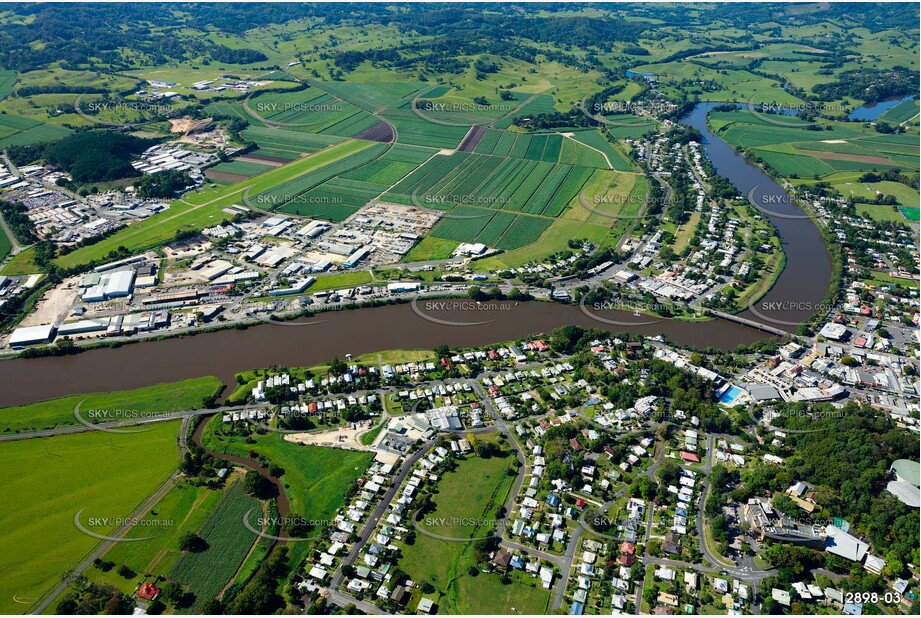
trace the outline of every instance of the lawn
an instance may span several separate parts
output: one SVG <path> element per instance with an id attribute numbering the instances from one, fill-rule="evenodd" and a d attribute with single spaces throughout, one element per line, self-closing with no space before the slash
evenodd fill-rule
<path id="1" fill-rule="evenodd" d="M 515 459 L 510 448 L 506 456 L 489 458 L 471 457 L 459 461 L 455 470 L 445 474 L 439 483 L 435 510 L 427 514 L 419 524 L 422 528 L 435 534 L 452 538 L 469 538 L 486 536 L 493 527 L 496 509 L 505 504 L 510 489 L 515 478 L 505 473 Z M 458 523 L 439 522 L 441 518 L 460 518 L 468 521 Z M 473 478 L 477 479 L 476 484 L 468 481 Z"/>
<path id="2" fill-rule="evenodd" d="M 334 290 L 354 287 L 371 283 L 373 280 L 371 273 L 367 271 L 352 271 L 348 272 L 335 273 L 318 277 L 316 282 L 310 286 L 309 290 L 311 293 L 328 290 Z"/>
<path id="3" fill-rule="evenodd" d="M 159 423 L 148 433 L 119 435 L 99 432 L 13 442 L 0 448 L 0 470 L 6 479 L 0 497 L 6 506 L 0 514 L 0 573 L 0 613 L 24 614 L 58 581 L 61 574 L 77 565 L 97 544 L 98 540 L 79 531 L 74 525 L 75 514 L 82 509 L 81 524 L 99 534 L 110 534 L 119 527 L 114 525 L 89 526 L 90 518 L 127 517 L 167 479 L 178 463 L 176 442 L 179 422 Z"/>
<path id="4" fill-rule="evenodd" d="M 250 509 L 256 509 L 252 516 L 254 522 L 262 513 L 260 502 L 244 493 L 241 480 L 230 485 L 197 534 L 207 542 L 207 549 L 200 552 L 183 552 L 170 572 L 170 578 L 188 585 L 196 597 L 197 603 L 214 598 L 233 577 L 258 537 L 243 524 L 244 519 Z"/>
<path id="5" fill-rule="evenodd" d="M 281 434 L 274 433 L 255 437 L 255 443 L 247 443 L 242 438 L 223 435 L 221 415 L 216 415 L 209 423 L 204 434 L 204 443 L 214 451 L 237 454 L 247 458 L 252 450 L 282 468 L 286 471 L 282 478 L 293 514 L 313 520 L 331 520 L 339 508 L 343 505 L 345 492 L 366 469 L 373 458 L 373 453 L 302 445 L 285 441 Z"/>
<path id="6" fill-rule="evenodd" d="M 567 241 L 580 238 L 599 243 L 604 239 L 608 232 L 607 228 L 599 225 L 593 225 L 561 218 L 554 221 L 537 241 L 527 246 L 473 262 L 474 268 L 479 271 L 492 271 L 521 266 L 527 263 L 541 260 L 552 254 L 568 249 Z"/>
<path id="7" fill-rule="evenodd" d="M 476 614 L 517 613 L 544 614 L 549 606 L 551 591 L 542 589 L 536 579 L 517 571 L 511 574 L 512 583 L 503 585 L 499 575 L 482 573 L 475 577 L 468 574 L 468 568 L 475 564 L 474 542 L 448 542 L 417 533 L 414 544 L 402 547 L 399 565 L 415 582 L 428 581 L 439 591 L 439 613 Z M 458 538 L 487 536 L 494 528 L 495 510 L 506 501 L 515 477 L 504 473 L 514 458 L 512 450 L 506 456 L 486 459 L 472 456 L 459 462 L 456 469 L 444 474 L 438 484 L 438 490 L 434 497 L 436 508 L 420 521 L 420 527 L 441 535 Z M 482 521 L 453 521 L 434 523 L 438 518 L 456 518 Z"/>
<path id="8" fill-rule="evenodd" d="M 0 408 L 0 433 L 14 433 L 39 430 L 80 424 L 74 413 L 75 407 L 80 404 L 80 416 L 90 423 L 120 420 L 141 419 L 157 414 L 202 408 L 205 399 L 221 391 L 224 385 L 217 377 L 207 376 L 124 391 L 75 395 L 16 407 Z"/>

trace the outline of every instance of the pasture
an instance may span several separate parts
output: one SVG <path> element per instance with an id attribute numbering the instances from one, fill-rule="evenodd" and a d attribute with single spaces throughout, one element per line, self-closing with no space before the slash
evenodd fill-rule
<path id="1" fill-rule="evenodd" d="M 110 534 L 118 528 L 118 524 L 101 521 L 91 526 L 90 518 L 110 519 L 127 517 L 170 476 L 178 464 L 177 436 L 179 421 L 157 423 L 151 431 L 140 434 L 116 434 L 96 432 L 12 442 L 0 449 L 0 468 L 6 481 L 0 494 L 6 507 L 0 514 L 0 568 L 4 574 L 0 581 L 0 612 L 11 614 L 25 613 L 54 586 L 65 571 L 75 567 L 100 541 L 81 532 L 74 525 L 75 514 L 82 510 L 81 525 L 98 534 Z"/>
<path id="2" fill-rule="evenodd" d="M 14 407 L 0 408 L 0 434 L 14 433 L 80 425 L 74 414 L 75 407 L 80 404 L 80 416 L 90 423 L 102 423 L 123 420 L 142 419 L 158 414 L 203 408 L 205 399 L 220 392 L 224 385 L 217 377 L 207 376 L 124 391 L 75 395 Z"/>

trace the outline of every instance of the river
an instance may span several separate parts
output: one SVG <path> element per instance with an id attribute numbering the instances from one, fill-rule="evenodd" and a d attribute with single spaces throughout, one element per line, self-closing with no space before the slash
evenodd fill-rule
<path id="1" fill-rule="evenodd" d="M 741 316 L 763 323 L 771 324 L 793 333 L 797 325 L 815 314 L 826 297 L 831 279 L 831 263 L 824 241 L 812 219 L 804 215 L 803 211 L 793 203 L 786 191 L 756 166 L 748 162 L 723 140 L 710 131 L 706 124 L 707 113 L 721 103 L 700 103 L 680 121 L 699 130 L 702 134 L 705 153 L 718 173 L 729 180 L 743 196 L 749 196 L 769 218 L 777 228 L 787 260 L 785 268 L 768 294 L 754 305 L 756 312 L 746 311 Z"/>
<path id="2" fill-rule="evenodd" d="M 87 351 L 74 356 L 0 361 L 0 407 L 23 404 L 77 393 L 120 390 L 213 374 L 232 387 L 236 371 L 269 366 L 309 366 L 350 354 L 357 355 L 392 349 L 432 348 L 438 345 L 477 346 L 549 332 L 560 325 L 573 324 L 619 332 L 660 335 L 679 344 L 702 348 L 711 347 L 726 350 L 768 338 L 765 333 L 721 319 L 703 322 L 658 321 L 624 312 L 600 312 L 602 318 L 624 322 L 625 326 L 612 325 L 592 319 L 579 307 L 545 302 L 508 303 L 505 310 L 472 310 L 426 313 L 436 320 L 423 319 L 407 304 L 325 313 L 310 319 L 303 326 L 264 324 L 241 330 L 229 330 Z M 783 238 L 788 265 L 763 302 L 817 306 L 825 297 L 830 279 L 830 264 L 824 243 L 811 219 L 771 217 Z M 704 147 L 715 168 L 742 192 L 762 199 L 766 209 L 793 216 L 803 215 L 775 182 L 745 160 L 706 128 L 706 114 L 716 103 L 698 104 L 682 121 L 699 129 L 704 136 Z M 765 315 L 795 324 L 810 317 L 814 310 L 789 308 L 780 311 L 765 309 L 759 301 L 759 316 L 747 312 L 746 317 L 764 323 Z M 447 326 L 434 320 L 468 322 L 465 326 Z M 792 331 L 795 326 L 779 326 Z"/>

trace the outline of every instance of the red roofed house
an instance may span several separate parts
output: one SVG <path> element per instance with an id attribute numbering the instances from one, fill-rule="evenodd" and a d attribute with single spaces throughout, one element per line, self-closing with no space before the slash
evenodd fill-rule
<path id="1" fill-rule="evenodd" d="M 576 500 L 576 507 L 580 508 L 584 508 L 586 506 L 586 502 L 582 499 L 581 498 Z"/>
<path id="2" fill-rule="evenodd" d="M 531 346 L 532 350 L 539 352 L 545 352 L 549 351 L 549 345 L 541 340 L 531 342 Z"/>
<path id="3" fill-rule="evenodd" d="M 160 595 L 160 589 L 150 582 L 146 582 L 140 586 L 136 593 L 138 597 L 146 600 L 153 601 Z"/>
<path id="4" fill-rule="evenodd" d="M 620 548 L 621 553 L 632 555 L 635 553 L 635 544 L 624 541 Z"/>
<path id="5" fill-rule="evenodd" d="M 584 450 L 583 447 L 577 439 L 574 438 L 570 440 L 570 443 L 574 451 L 578 452 Z"/>
<path id="6" fill-rule="evenodd" d="M 635 556 L 629 555 L 621 555 L 618 559 L 619 563 L 624 566 L 629 567 L 635 562 Z"/>
<path id="7" fill-rule="evenodd" d="M 680 456 L 684 461 L 696 463 L 700 463 L 701 459 L 699 455 L 684 451 L 680 451 Z"/>

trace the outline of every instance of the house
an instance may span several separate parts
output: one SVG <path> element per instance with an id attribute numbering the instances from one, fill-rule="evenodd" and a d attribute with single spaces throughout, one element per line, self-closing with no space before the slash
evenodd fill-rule
<path id="1" fill-rule="evenodd" d="M 680 537 L 675 532 L 671 531 L 671 532 L 666 533 L 663 545 L 663 551 L 670 554 L 681 554 L 680 541 Z"/>
<path id="2" fill-rule="evenodd" d="M 676 595 L 660 592 L 657 598 L 658 603 L 673 608 L 678 606 L 678 598 Z"/>
<path id="3" fill-rule="evenodd" d="M 429 614 L 433 613 L 434 604 L 433 600 L 426 597 L 422 597 L 419 602 L 418 607 L 418 612 L 422 613 Z"/>
<path id="4" fill-rule="evenodd" d="M 506 551 L 500 550 L 495 555 L 491 563 L 497 568 L 507 570 L 511 563 L 512 558 L 512 554 Z"/>
<path id="5" fill-rule="evenodd" d="M 406 605 L 410 598 L 410 594 L 403 585 L 397 585 L 394 589 L 390 597 L 392 601 L 399 605 L 404 606 Z"/>
<path id="6" fill-rule="evenodd" d="M 160 594 L 160 590 L 155 584 L 148 582 L 144 582 L 139 588 L 136 593 L 136 597 L 150 601 L 156 600 Z"/>
<path id="7" fill-rule="evenodd" d="M 789 591 L 773 588 L 771 593 L 772 599 L 783 606 L 790 607 L 790 595 Z"/>

